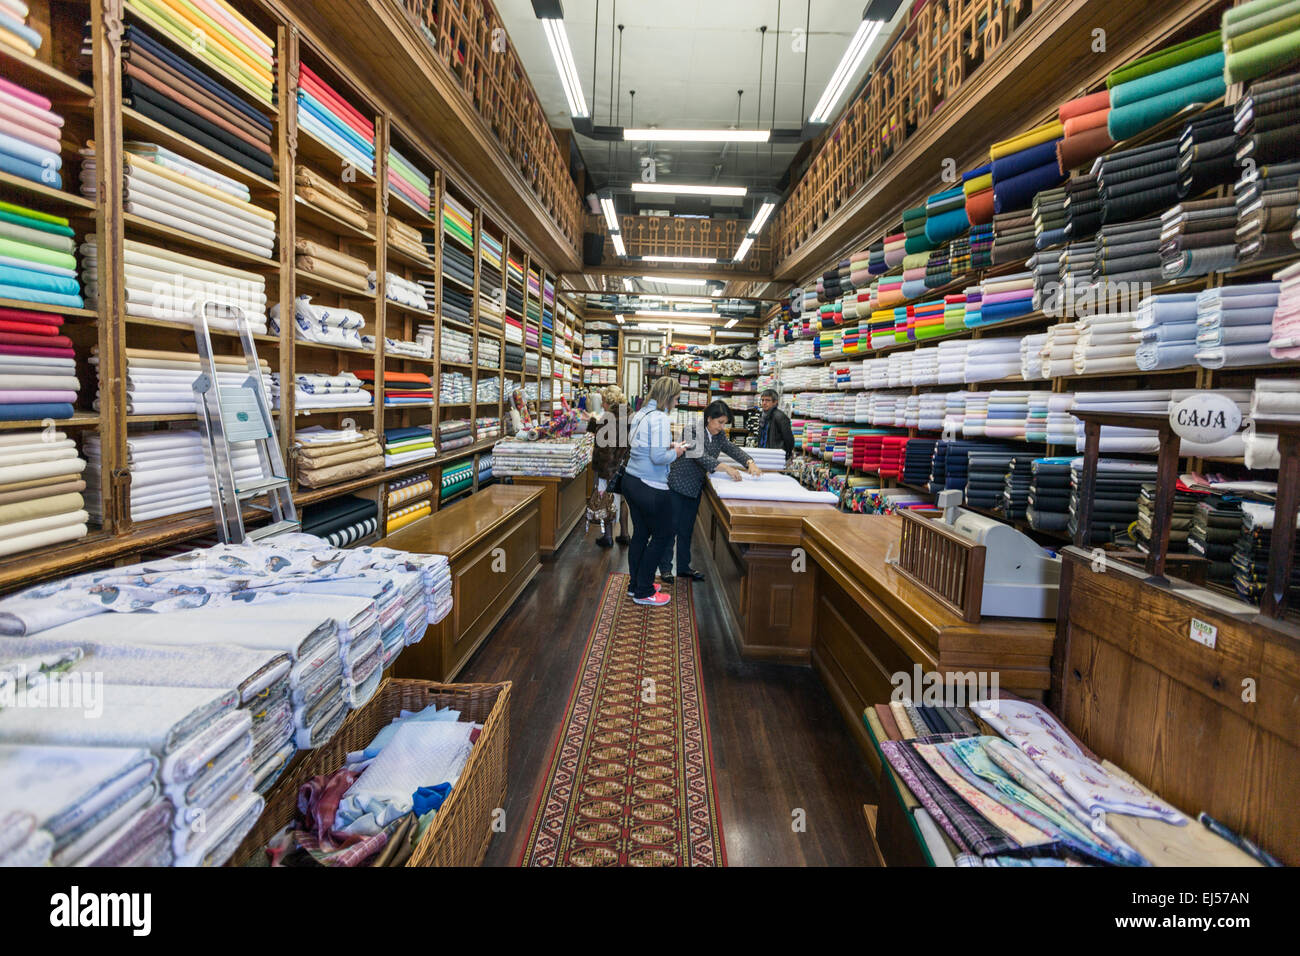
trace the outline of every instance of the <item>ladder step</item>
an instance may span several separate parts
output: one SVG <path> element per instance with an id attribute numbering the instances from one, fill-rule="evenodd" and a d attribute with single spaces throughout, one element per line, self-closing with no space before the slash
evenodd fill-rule
<path id="1" fill-rule="evenodd" d="M 276 536 L 280 534 L 299 531 L 302 524 L 296 520 L 284 520 L 253 529 L 247 532 L 247 541 L 256 541 Z"/>
<path id="2" fill-rule="evenodd" d="M 239 501 L 258 496 L 272 490 L 288 486 L 290 481 L 286 478 L 273 476 L 269 478 L 258 479 L 246 485 L 236 488 L 236 496 Z"/>

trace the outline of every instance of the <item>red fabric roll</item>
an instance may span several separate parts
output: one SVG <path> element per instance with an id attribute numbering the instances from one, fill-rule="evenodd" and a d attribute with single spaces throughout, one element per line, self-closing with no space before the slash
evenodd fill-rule
<path id="1" fill-rule="evenodd" d="M 994 191 L 991 187 L 972 194 L 967 197 L 966 206 L 967 216 L 972 225 L 984 225 L 992 222 L 994 213 Z"/>
<path id="2" fill-rule="evenodd" d="M 9 332 L 0 332 L 0 344 L 16 346 L 31 346 L 44 348 L 55 347 L 71 348 L 73 344 L 71 340 L 65 336 L 27 335 Z"/>
<path id="3" fill-rule="evenodd" d="M 1108 89 L 1068 101 L 1058 108 L 1058 117 L 1063 124 L 1068 119 L 1099 110 L 1109 108 L 1110 102 Z"/>
<path id="4" fill-rule="evenodd" d="M 1110 110 L 1107 108 L 1070 118 L 1064 122 L 1064 132 L 1067 137 L 1079 134 L 1088 130 L 1100 127 L 1105 127 Z"/>
<path id="5" fill-rule="evenodd" d="M 1066 175 L 1070 170 L 1090 165 L 1094 159 L 1114 145 L 1114 141 L 1110 138 L 1105 125 L 1065 138 L 1058 143 L 1057 148 L 1058 165 L 1062 175 Z"/>
<path id="6" fill-rule="evenodd" d="M 29 310 L 6 308 L 0 308 L 0 319 L 5 320 L 44 324 L 54 326 L 61 326 L 64 322 L 64 316 Z"/>
<path id="7" fill-rule="evenodd" d="M 60 358 L 75 358 L 76 354 L 72 348 L 40 347 L 4 344 L 0 342 L 0 355 L 34 356 Z"/>
<path id="8" fill-rule="evenodd" d="M 57 326 L 23 322 L 16 322 L 0 319 L 0 332 L 16 333 L 49 337 L 59 335 Z"/>

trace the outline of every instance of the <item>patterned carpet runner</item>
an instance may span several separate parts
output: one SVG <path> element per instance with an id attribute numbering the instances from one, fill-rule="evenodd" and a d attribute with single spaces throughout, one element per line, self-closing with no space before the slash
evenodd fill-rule
<path id="1" fill-rule="evenodd" d="M 529 866 L 725 866 L 725 851 L 718 813 L 691 588 L 681 583 L 673 588 L 673 602 L 666 608 L 641 607 L 627 598 L 628 574 L 610 574 L 535 812 L 520 865 Z"/>

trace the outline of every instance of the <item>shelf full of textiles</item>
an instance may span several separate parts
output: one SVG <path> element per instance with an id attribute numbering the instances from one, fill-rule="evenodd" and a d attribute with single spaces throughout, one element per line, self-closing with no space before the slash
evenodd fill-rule
<path id="1" fill-rule="evenodd" d="M 1209 389 L 1236 405 L 1246 428 L 1209 442 L 1183 441 L 1170 556 L 1194 578 L 1256 605 L 1267 570 L 1267 539 L 1277 487 L 1278 439 L 1249 422 L 1299 414 L 1300 327 L 1295 320 L 1300 282 L 1300 229 L 1296 229 L 1300 167 L 1293 98 L 1300 89 L 1300 31 L 1265 0 L 1216 13 L 1214 31 L 1172 40 L 1111 70 L 1098 89 L 1057 105 L 1048 121 L 990 146 L 984 164 L 972 164 L 954 186 L 902 211 L 895 227 L 789 293 L 762 340 L 762 382 L 780 383 L 808 474 L 836 467 L 845 507 L 866 512 L 930 507 L 937 491 L 962 489 L 967 506 L 1052 541 L 1078 537 L 1095 546 L 1150 550 L 1157 433 L 1140 425 L 1139 415 L 1167 415 L 1182 399 Z M 1081 503 L 1079 458 L 1086 436 L 1077 412 L 1125 414 L 1133 427 L 1110 420 L 1100 432 L 1100 493 Z M 1275 41 L 1258 50 L 1246 22 L 1268 28 Z M 1091 505 L 1091 526 L 1081 530 L 1076 519 L 1084 504 Z"/>

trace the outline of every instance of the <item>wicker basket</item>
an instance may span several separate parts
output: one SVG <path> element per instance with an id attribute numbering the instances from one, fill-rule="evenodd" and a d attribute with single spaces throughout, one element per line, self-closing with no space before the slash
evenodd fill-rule
<path id="1" fill-rule="evenodd" d="M 418 680 L 386 679 L 368 704 L 349 715 L 336 735 L 324 747 L 307 753 L 294 763 L 266 796 L 266 807 L 257 824 L 241 844 L 228 865 L 242 865 L 261 853 L 271 836 L 297 818 L 297 797 L 300 786 L 314 776 L 332 773 L 342 767 L 348 752 L 364 749 L 402 710 L 417 711 L 434 704 L 460 710 L 460 720 L 484 724 L 482 731 L 458 781 L 405 865 L 409 867 L 448 866 L 476 866 L 481 864 L 492 835 L 493 811 L 505 805 L 511 682 L 484 684 L 441 684 Z"/>

